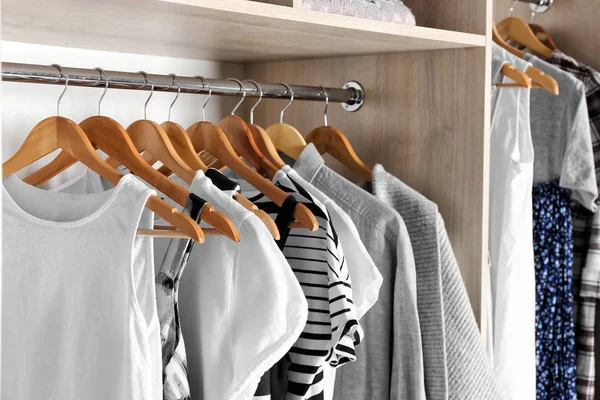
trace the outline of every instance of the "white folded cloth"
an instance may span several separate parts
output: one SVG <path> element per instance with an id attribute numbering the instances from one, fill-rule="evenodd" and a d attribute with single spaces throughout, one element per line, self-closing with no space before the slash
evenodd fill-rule
<path id="1" fill-rule="evenodd" d="M 359 17 L 361 18 L 391 22 L 409 25 L 416 25 L 414 16 L 409 8 L 400 0 L 302 0 L 302 8 L 335 14 Z"/>

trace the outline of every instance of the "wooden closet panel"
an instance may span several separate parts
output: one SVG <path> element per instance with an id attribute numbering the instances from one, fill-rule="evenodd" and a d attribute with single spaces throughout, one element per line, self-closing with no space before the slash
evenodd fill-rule
<path id="1" fill-rule="evenodd" d="M 487 120 L 485 104 L 489 101 L 489 91 L 486 87 L 485 49 L 465 49 L 299 61 L 247 64 L 245 71 L 246 77 L 261 81 L 284 81 L 292 83 L 331 86 L 341 86 L 349 80 L 358 80 L 366 89 L 366 102 L 362 109 L 354 113 L 345 112 L 339 104 L 330 104 L 328 113 L 329 123 L 345 133 L 361 159 L 369 166 L 379 162 L 389 171 L 438 204 L 445 221 L 478 321 L 486 304 L 482 300 L 483 266 L 487 264 L 487 234 Z M 296 101 L 288 109 L 283 120 L 297 127 L 305 136 L 311 129 L 323 124 L 323 103 Z M 256 109 L 257 121 L 265 127 L 277 121 L 285 102 L 268 99 Z M 351 180 L 358 181 L 359 177 L 327 156 L 327 164 Z M 252 105 L 253 100 L 247 100 L 247 106 Z"/>
<path id="2" fill-rule="evenodd" d="M 485 20 L 487 2 L 492 7 L 492 0 L 457 0 L 435 1 L 411 0 L 402 0 L 412 11 L 415 16 L 417 25 L 427 27 L 451 30 L 470 33 L 482 34 L 486 34 L 486 18 Z"/>
<path id="3" fill-rule="evenodd" d="M 536 15 L 534 22 L 544 27 L 551 35 L 558 48 L 579 61 L 589 65 L 600 72 L 600 27 L 600 0 L 560 0 L 555 2 L 547 12 Z M 494 0 L 494 21 L 498 22 L 508 16 L 512 0 Z M 531 11 L 528 4 L 520 3 L 516 6 L 514 15 L 529 22 Z"/>

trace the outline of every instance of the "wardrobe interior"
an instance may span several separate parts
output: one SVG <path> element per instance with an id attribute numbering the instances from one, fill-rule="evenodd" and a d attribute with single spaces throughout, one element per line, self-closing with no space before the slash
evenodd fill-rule
<path id="1" fill-rule="evenodd" d="M 238 0 L 75 1 L 59 0 L 49 4 L 41 0 L 29 1 L 26 8 L 17 0 L 2 1 L 2 61 L 61 66 L 116 70 L 222 78 L 253 79 L 260 82 L 286 82 L 291 84 L 341 87 L 348 81 L 358 81 L 365 89 L 365 103 L 359 111 L 347 112 L 338 104 L 329 104 L 328 120 L 346 134 L 360 158 L 369 166 L 377 163 L 438 204 L 448 230 L 478 322 L 485 331 L 485 286 L 487 282 L 487 231 L 490 88 L 491 21 L 505 17 L 512 2 L 505 0 L 404 1 L 416 15 L 417 28 L 365 20 L 351 25 L 346 17 L 319 15 L 294 7 L 294 1 L 266 1 L 277 5 Z M 60 87 L 2 82 L 2 156 L 5 161 L 18 147 L 33 124 L 54 113 Z M 561 49 L 594 67 L 600 69 L 600 56 L 591 26 L 600 19 L 600 8 L 595 0 L 560 0 L 547 13 L 536 15 L 536 21 L 546 26 Z M 147 92 L 110 90 L 102 104 L 102 112 L 125 125 L 141 117 Z M 70 87 L 61 102 L 61 114 L 78 121 L 96 113 L 101 89 Z M 285 121 L 305 134 L 323 122 L 324 103 L 296 101 L 285 111 Z M 205 96 L 182 95 L 172 112 L 178 123 L 187 126 L 197 120 Z M 255 111 L 255 120 L 265 127 L 277 121 L 285 101 L 266 99 Z M 214 96 L 207 107 L 207 119 L 215 121 L 228 114 L 238 98 Z M 147 108 L 148 115 L 165 118 L 174 94 L 156 93 Z M 328 156 L 327 164 L 354 181 L 358 177 Z M 21 177 L 47 163 L 52 154 L 20 172 Z M 56 185 L 78 172 L 74 167 L 47 184 Z M 520 3 L 516 9 L 517 15 L 527 19 L 530 12 L 526 4 Z M 242 104 L 241 115 L 246 115 L 254 100 L 249 98 Z"/>

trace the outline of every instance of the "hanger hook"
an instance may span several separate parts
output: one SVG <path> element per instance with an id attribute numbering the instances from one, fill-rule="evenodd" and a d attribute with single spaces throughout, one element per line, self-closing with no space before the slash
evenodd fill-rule
<path id="1" fill-rule="evenodd" d="M 286 89 L 286 94 L 289 92 L 291 95 L 290 100 L 282 110 L 281 109 L 280 116 L 280 123 L 283 123 L 283 119 L 284 113 L 287 109 L 292 103 L 294 99 L 294 93 L 290 86 L 287 84 L 283 82 L 279 82 L 277 83 L 283 85 Z"/>
<path id="2" fill-rule="evenodd" d="M 204 84 L 205 82 L 208 88 L 208 95 L 204 103 L 203 102 L 201 113 L 202 111 L 202 121 L 206 121 L 205 114 L 205 108 L 209 101 L 212 94 L 212 89 L 210 83 L 207 79 L 202 76 L 195 76 L 195 78 L 202 80 L 202 89 L 204 88 Z"/>
<path id="3" fill-rule="evenodd" d="M 100 75 L 100 77 L 98 83 L 99 84 L 104 77 L 105 81 L 105 85 L 104 90 L 98 102 L 98 115 L 101 115 L 101 103 L 106 95 L 109 83 L 109 81 L 108 77 L 103 69 L 99 67 L 93 68 L 98 71 Z"/>
<path id="4" fill-rule="evenodd" d="M 171 111 L 172 108 L 174 104 L 175 104 L 179 97 L 181 89 L 181 86 L 178 80 L 178 78 L 176 74 L 172 73 L 168 75 L 172 77 L 172 81 L 168 88 L 170 88 L 173 84 L 177 83 L 177 93 L 175 98 L 170 105 L 168 115 L 168 121 L 170 121 Z"/>
<path id="5" fill-rule="evenodd" d="M 232 81 L 237 82 L 240 87 L 241 92 L 242 90 L 242 96 L 241 100 L 237 103 L 231 112 L 231 115 L 235 115 L 236 111 L 245 99 L 247 93 L 243 84 L 240 80 L 233 78 L 228 78 L 227 81 Z"/>
<path id="6" fill-rule="evenodd" d="M 68 88 L 69 76 L 61 66 L 57 64 L 52 64 L 50 65 L 58 69 L 60 74 L 59 81 L 59 83 L 63 76 L 65 79 L 65 83 L 64 88 L 59 97 L 57 101 L 57 116 L 60 116 L 60 103 Z"/>
<path id="7" fill-rule="evenodd" d="M 512 17 L 513 15 L 513 14 L 515 7 L 519 0 L 514 0 L 509 10 L 509 17 Z"/>
<path id="8" fill-rule="evenodd" d="M 144 118 L 146 121 L 147 117 L 147 106 L 150 100 L 153 95 L 154 89 L 154 84 L 150 79 L 148 75 L 145 71 L 138 71 L 138 73 L 143 75 L 144 77 L 144 86 L 142 87 L 145 87 L 147 83 L 150 83 L 151 87 L 150 94 L 146 101 L 144 105 Z"/>
<path id="9" fill-rule="evenodd" d="M 253 84 L 259 92 L 259 98 L 257 102 L 253 105 L 250 111 L 250 124 L 253 124 L 253 121 L 254 111 L 259 104 L 262 100 L 264 92 L 262 88 L 256 81 L 249 79 L 248 79 L 243 82 L 249 82 Z"/>
<path id="10" fill-rule="evenodd" d="M 320 85 L 322 92 L 325 96 L 325 100 L 324 119 L 324 126 L 328 126 L 328 121 L 327 114 L 329 102 L 329 96 L 327 91 L 324 86 Z"/>
<path id="11" fill-rule="evenodd" d="M 536 16 L 536 12 L 533 10 L 530 16 L 529 24 L 533 24 L 535 16 Z"/>

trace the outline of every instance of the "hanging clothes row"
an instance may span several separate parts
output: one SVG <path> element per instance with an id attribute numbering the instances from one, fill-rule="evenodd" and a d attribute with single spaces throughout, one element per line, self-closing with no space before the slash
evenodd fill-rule
<path id="1" fill-rule="evenodd" d="M 49 117 L 34 128 L 15 155 L 3 163 L 3 219 L 4 223 L 2 309 L 6 323 L 2 327 L 2 398 L 33 399 L 274 399 L 446 399 L 455 400 L 506 399 L 485 350 L 438 206 L 377 164 L 372 169 L 358 157 L 345 135 L 327 123 L 328 102 L 345 102 L 356 109 L 362 102 L 362 88 L 355 83 L 346 90 L 303 87 L 302 98 L 325 101 L 324 124 L 305 135 L 284 122 L 284 111 L 294 102 L 294 86 L 281 84 L 289 100 L 278 122 L 265 129 L 254 123 L 253 112 L 262 98 L 282 96 L 266 92 L 259 82 L 233 80 L 243 97 L 231 114 L 216 125 L 204 119 L 204 111 L 213 91 L 209 79 L 197 78 L 203 92 L 209 94 L 200 111 L 202 120 L 185 129 L 169 119 L 160 124 L 144 118 L 123 129 L 114 119 L 97 115 L 78 124 L 64 117 Z M 99 69 L 95 84 L 110 87 L 150 87 L 150 97 L 156 87 L 151 76 L 141 72 L 142 82 L 111 81 L 111 73 Z M 73 179 L 49 190 L 37 187 L 79 161 L 87 167 Z M 365 181 L 357 186 L 327 166 L 323 157 L 327 152 Z M 22 179 L 14 173 L 56 149 L 62 150 L 51 162 Z M 3 76 L 10 79 L 10 69 L 29 69 L 16 75 L 55 84 L 56 76 L 31 73 L 32 67 L 4 66 Z M 256 98 L 248 123 L 234 113 L 249 92 Z M 167 90 L 178 93 L 195 91 L 187 79 L 173 75 Z M 61 66 L 56 66 L 66 90 L 70 75 Z M 83 71 L 73 81 L 80 85 L 93 82 Z"/>
<path id="2" fill-rule="evenodd" d="M 489 352 L 493 360 L 496 376 L 507 389 L 511 399 L 595 399 L 594 321 L 599 281 L 594 250 L 593 225 L 597 206 L 600 177 L 600 155 L 598 146 L 600 91 L 600 74 L 557 49 L 549 33 L 540 26 L 512 17 L 512 7 L 510 15 L 493 28 L 492 69 L 493 80 L 491 146 L 489 250 L 491 285 Z"/>

